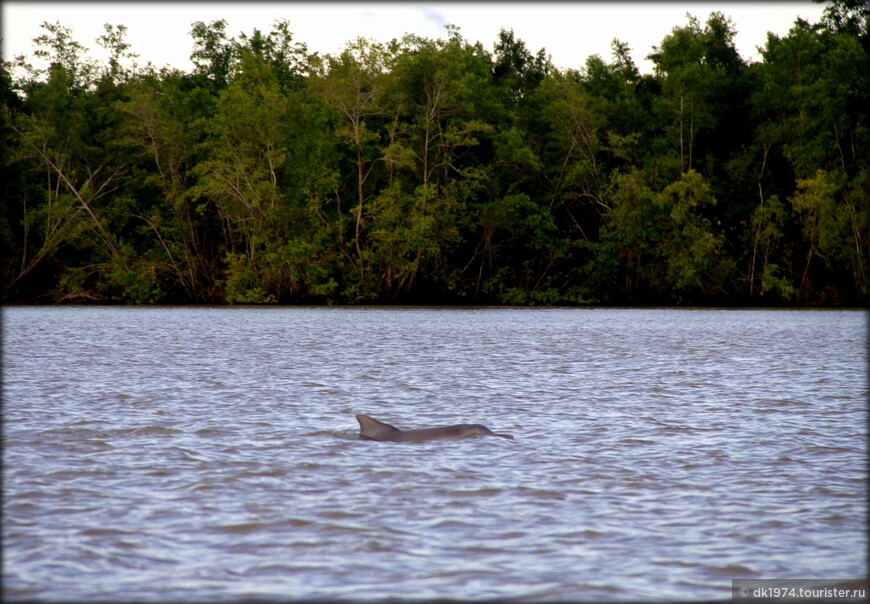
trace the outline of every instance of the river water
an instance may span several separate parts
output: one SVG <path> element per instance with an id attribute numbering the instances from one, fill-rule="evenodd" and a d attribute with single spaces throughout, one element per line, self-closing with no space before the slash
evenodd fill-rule
<path id="1" fill-rule="evenodd" d="M 3 309 L 3 587 L 5 599 L 238 601 L 244 599 L 410 600 L 428 598 L 552 601 L 730 598 L 731 579 L 852 579 L 867 576 L 867 487 L 868 314 L 863 311 L 769 311 L 741 310 L 7 307 Z M 477 422 L 516 439 L 481 437 L 460 441 L 398 444 L 358 439 L 357 412 L 407 429 Z"/>

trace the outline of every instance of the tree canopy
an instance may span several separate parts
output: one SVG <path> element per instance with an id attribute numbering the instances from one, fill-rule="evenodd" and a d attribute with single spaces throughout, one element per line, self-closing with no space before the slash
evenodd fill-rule
<path id="1" fill-rule="evenodd" d="M 110 52 L 107 64 L 94 63 L 64 25 L 45 22 L 32 54 L 49 65 L 37 70 L 24 55 L 2 65 L 0 277 L 5 302 L 211 303 L 347 303 L 865 306 L 870 298 L 868 240 L 870 229 L 870 49 L 866 3 L 845 0 L 831 4 L 818 24 L 797 20 L 786 36 L 769 35 L 758 62 L 746 62 L 736 50 L 734 24 L 721 12 L 675 27 L 650 54 L 655 73 L 640 74 L 625 43 L 614 39 L 610 60 L 592 55 L 579 69 L 556 69 L 543 48 L 534 54 L 512 31 L 502 30 L 492 52 L 466 40 L 453 25 L 438 40 L 409 35 L 383 43 L 360 37 L 335 55 L 320 56 L 295 39 L 286 20 L 275 23 L 271 31 L 230 36 L 224 21 L 192 24 L 192 72 L 138 65 L 122 25 L 108 25 L 97 43 Z"/>

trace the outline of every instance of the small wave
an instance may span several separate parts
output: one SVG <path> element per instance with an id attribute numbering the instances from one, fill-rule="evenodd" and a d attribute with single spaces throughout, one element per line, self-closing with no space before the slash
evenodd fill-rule
<path id="1" fill-rule="evenodd" d="M 102 440 L 89 440 L 84 443 L 91 446 L 102 449 L 113 449 L 112 445 Z"/>
<path id="2" fill-rule="evenodd" d="M 73 469 L 68 470 L 58 470 L 46 475 L 54 483 L 72 481 L 80 479 L 88 481 L 92 479 L 97 480 L 116 477 L 117 473 L 113 470 L 91 469 Z M 99 493 L 92 489 L 79 488 L 76 492 L 83 493 Z"/>
<path id="3" fill-rule="evenodd" d="M 205 460 L 195 451 L 181 447 L 172 447 L 166 450 L 172 452 L 179 453 L 181 458 L 188 461 L 193 461 L 200 462 Z"/>
<path id="4" fill-rule="evenodd" d="M 382 542 L 377 540 L 367 540 L 364 545 L 364 551 L 374 553 L 387 553 L 395 551 L 395 549 L 391 547 L 386 545 Z"/>
<path id="5" fill-rule="evenodd" d="M 428 523 L 427 528 L 432 529 L 446 530 L 465 529 L 471 529 L 476 527 L 472 524 L 464 521 L 453 519 L 440 519 L 433 522 Z"/>
<path id="6" fill-rule="evenodd" d="M 114 437 L 150 437 L 154 436 L 159 437 L 164 437 L 179 435 L 183 433 L 181 430 L 160 426 L 142 426 L 144 427 L 127 428 L 115 430 L 109 433 Z"/>
<path id="7" fill-rule="evenodd" d="M 82 530 L 79 534 L 83 536 L 90 537 L 117 536 L 126 536 L 135 534 L 128 531 L 112 528 L 91 528 Z"/>
<path id="8" fill-rule="evenodd" d="M 273 469 L 271 470 L 247 471 L 240 472 L 236 475 L 240 478 L 278 478 L 285 477 L 288 473 L 282 469 Z"/>
<path id="9" fill-rule="evenodd" d="M 291 575 L 294 573 L 299 572 L 300 568 L 299 566 L 293 566 L 285 564 L 265 564 L 267 565 L 257 566 L 247 569 L 241 573 L 242 576 L 250 578 L 250 577 L 267 576 L 284 576 Z"/>
<path id="10" fill-rule="evenodd" d="M 783 455 L 774 460 L 773 465 L 782 464 L 793 464 L 791 463 L 805 464 L 806 462 L 802 460 L 797 460 L 787 455 Z"/>
<path id="11" fill-rule="evenodd" d="M 351 438 L 356 439 L 360 436 L 358 431 L 339 430 L 341 431 L 333 430 L 315 430 L 317 431 L 308 432 L 303 435 L 306 437 L 319 437 L 326 436 L 345 439 Z"/>
<path id="12" fill-rule="evenodd" d="M 461 490 L 451 490 L 445 492 L 453 496 L 465 496 L 478 497 L 482 496 L 487 497 L 503 493 L 503 489 L 495 487 L 484 487 L 484 488 Z"/>
<path id="13" fill-rule="evenodd" d="M 772 519 L 753 525 L 753 530 L 762 529 L 766 530 L 769 529 L 782 529 L 790 527 L 795 526 L 796 522 L 776 519 Z"/>
<path id="14" fill-rule="evenodd" d="M 687 426 L 670 425 L 666 425 L 660 424 L 658 430 L 663 432 L 670 433 L 689 433 L 700 428 L 694 428 Z"/>
<path id="15" fill-rule="evenodd" d="M 224 481 L 218 482 L 202 482 L 198 483 L 190 489 L 195 492 L 208 491 L 219 491 L 224 490 L 228 487 Z"/>
<path id="16" fill-rule="evenodd" d="M 339 509 L 330 509 L 328 510 L 320 511 L 318 515 L 323 518 L 327 518 L 333 520 L 337 520 L 351 518 L 358 518 L 363 517 L 366 515 L 356 512 L 350 512 Z"/>
<path id="17" fill-rule="evenodd" d="M 557 491 L 553 491 L 541 489 L 537 489 L 525 487 L 520 487 L 519 491 L 525 495 L 529 495 L 535 498 L 561 500 L 567 499 L 565 493 Z"/>
<path id="18" fill-rule="evenodd" d="M 724 565 L 704 565 L 705 570 L 714 574 L 727 576 L 738 577 L 755 576 L 757 573 L 752 569 L 739 564 L 728 564 Z"/>
<path id="19" fill-rule="evenodd" d="M 221 533 L 236 534 L 249 534 L 263 531 L 267 531 L 271 533 L 276 533 L 289 528 L 298 528 L 311 526 L 316 524 L 312 521 L 296 518 L 292 518 L 274 522 L 249 522 L 214 525 L 207 527 L 209 530 Z"/>
<path id="20" fill-rule="evenodd" d="M 252 522 L 250 523 L 246 523 L 226 525 L 221 525 L 209 527 L 212 530 L 224 533 L 241 534 L 245 534 L 257 532 L 265 529 L 270 525 L 262 523 Z"/>
<path id="21" fill-rule="evenodd" d="M 699 563 L 676 559 L 660 558 L 651 559 L 651 563 L 661 566 L 671 567 L 694 568 L 701 566 Z"/>
<path id="22" fill-rule="evenodd" d="M 813 446 L 806 449 L 806 453 L 813 455 L 834 455 L 842 453 L 854 453 L 858 452 L 856 448 L 846 447 L 832 446 L 816 445 L 818 446 Z"/>
<path id="23" fill-rule="evenodd" d="M 101 425 L 108 425 L 111 423 L 102 420 L 82 419 L 69 424 L 70 427 L 87 426 L 96 424 Z"/>
<path id="24" fill-rule="evenodd" d="M 635 438 L 627 438 L 619 441 L 620 444 L 637 445 L 652 445 L 657 443 L 651 440 Z"/>
<path id="25" fill-rule="evenodd" d="M 584 529 L 584 530 L 558 534 L 549 535 L 553 538 L 563 542 L 570 543 L 583 542 L 604 537 L 609 537 L 613 535 L 612 533 L 590 529 Z"/>
<path id="26" fill-rule="evenodd" d="M 203 428 L 194 432 L 195 435 L 200 436 L 218 436 L 231 435 L 235 433 L 227 429 L 216 428 Z"/>
<path id="27" fill-rule="evenodd" d="M 811 407 L 813 404 L 803 401 L 788 399 L 761 399 L 756 401 L 758 408 L 755 410 L 762 411 L 767 410 L 766 407 Z"/>

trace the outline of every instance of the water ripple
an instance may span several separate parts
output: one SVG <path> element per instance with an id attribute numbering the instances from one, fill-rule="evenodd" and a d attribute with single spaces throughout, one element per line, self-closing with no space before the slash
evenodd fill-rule
<path id="1" fill-rule="evenodd" d="M 728 598 L 732 578 L 861 577 L 866 569 L 867 456 L 867 325 L 865 312 L 613 310 L 86 308 L 8 308 L 3 310 L 3 485 L 4 598 L 9 599 L 149 600 L 340 599 L 483 599 L 547 601 Z M 516 435 L 515 441 L 489 438 L 405 445 L 358 440 L 354 415 L 362 412 L 406 428 L 469 422 Z"/>

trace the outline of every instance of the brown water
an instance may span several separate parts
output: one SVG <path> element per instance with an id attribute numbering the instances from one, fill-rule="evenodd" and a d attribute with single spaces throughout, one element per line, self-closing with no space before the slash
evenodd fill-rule
<path id="1" fill-rule="evenodd" d="M 3 308 L 3 586 L 5 599 L 122 600 L 356 599 L 493 598 L 530 601 L 729 598 L 732 578 L 855 578 L 865 576 L 867 560 L 867 313 L 810 311 L 230 308 L 10 308 Z M 356 412 L 408 429 L 477 422 L 516 437 L 410 444 L 359 441 Z"/>

